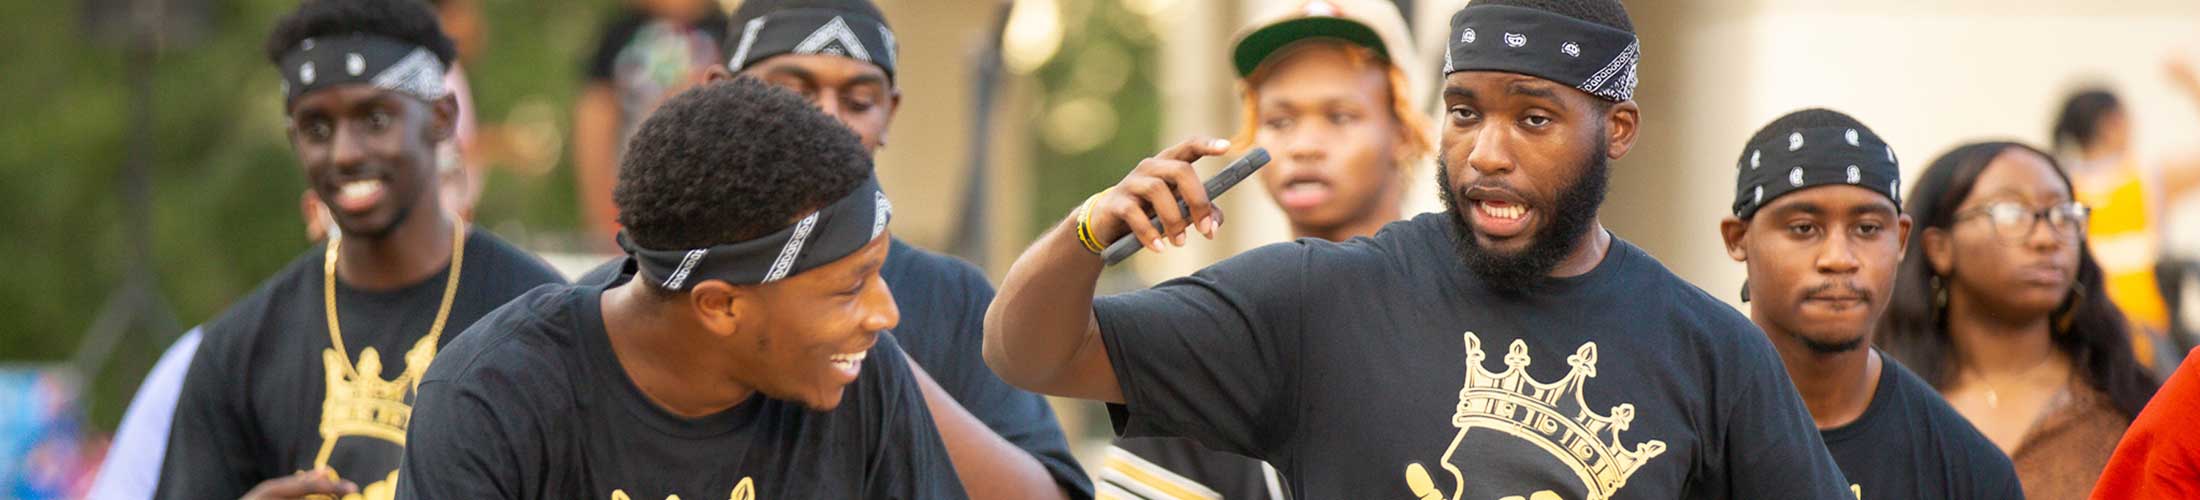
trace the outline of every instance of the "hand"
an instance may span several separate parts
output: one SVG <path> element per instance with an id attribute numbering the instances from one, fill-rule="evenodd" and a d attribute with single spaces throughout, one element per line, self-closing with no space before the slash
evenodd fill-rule
<path id="1" fill-rule="evenodd" d="M 1142 161 L 1116 186 L 1091 203 L 1088 227 L 1094 237 L 1104 246 L 1127 234 L 1132 234 L 1150 250 L 1159 253 L 1167 246 L 1183 246 L 1186 229 L 1197 227 L 1210 241 L 1222 220 L 1222 212 L 1212 205 L 1192 162 L 1204 157 L 1222 154 L 1230 147 L 1229 141 L 1195 136 Z M 1160 218 L 1161 226 L 1156 228 L 1149 219 Z M 1187 210 L 1180 211 L 1177 205 L 1180 200 Z"/>
<path id="2" fill-rule="evenodd" d="M 248 500 L 298 499 L 319 496 L 339 496 L 358 492 L 358 488 L 354 483 L 341 479 L 333 470 L 322 468 L 310 471 L 300 471 L 289 476 L 268 480 L 258 485 L 241 498 Z"/>
<path id="3" fill-rule="evenodd" d="M 2165 61 L 2164 68 L 2178 89 L 2193 94 L 2200 94 L 2200 74 L 2196 74 L 2195 69 L 2180 56 L 2173 56 Z"/>

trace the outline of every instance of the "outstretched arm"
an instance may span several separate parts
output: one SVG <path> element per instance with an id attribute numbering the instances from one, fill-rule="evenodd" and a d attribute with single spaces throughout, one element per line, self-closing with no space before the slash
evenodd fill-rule
<path id="1" fill-rule="evenodd" d="M 1013 264 L 986 315 L 984 353 L 987 364 L 1007 382 L 1026 389 L 1052 395 L 1120 403 L 1124 400 L 1093 313 L 1094 289 L 1103 267 L 1102 257 L 1087 249 L 1077 233 L 1080 220 L 1085 218 L 1092 239 L 1104 243 L 1132 233 L 1151 251 L 1162 252 L 1172 244 L 1182 246 L 1186 231 L 1196 226 L 1210 238 L 1222 215 L 1211 205 L 1191 161 L 1225 152 L 1228 141 L 1194 137 L 1143 161 L 1115 187 L 1103 192 L 1046 233 Z M 1162 220 L 1158 228 L 1148 221 L 1152 216 Z M 1178 211 L 1177 202 L 1182 201 L 1188 210 Z"/>

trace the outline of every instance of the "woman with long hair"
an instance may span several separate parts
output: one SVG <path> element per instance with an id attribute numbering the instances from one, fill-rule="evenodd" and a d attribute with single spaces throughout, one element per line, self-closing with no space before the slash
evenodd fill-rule
<path id="1" fill-rule="evenodd" d="M 2107 297 L 2102 272 L 2084 241 L 2088 209 L 2074 199 L 2071 183 L 2049 154 L 2018 143 L 1991 142 L 1963 145 L 1935 160 L 1923 173 L 1905 205 L 1915 222 L 1892 300 L 1878 332 L 1882 348 L 1934 385 L 1957 409 L 2013 459 L 2027 498 L 2082 498 L 2091 489 L 2122 433 L 2159 385 L 2133 357 L 2123 315 Z"/>

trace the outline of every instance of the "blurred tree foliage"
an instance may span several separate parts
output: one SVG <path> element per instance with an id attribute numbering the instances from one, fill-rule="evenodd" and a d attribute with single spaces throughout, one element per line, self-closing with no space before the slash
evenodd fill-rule
<path id="1" fill-rule="evenodd" d="M 82 1 L 0 3 L 0 105 L 10 119 L 0 121 L 0 216 L 8 242 L 0 247 L 0 313 L 0 363 L 69 360 L 109 292 L 124 280 L 126 251 L 115 178 L 127 152 L 132 112 L 122 47 L 90 39 Z M 298 208 L 304 180 L 284 134 L 277 77 L 261 47 L 269 28 L 296 0 L 207 0 L 203 38 L 164 49 L 153 67 L 153 253 L 161 290 L 184 328 L 206 321 L 308 248 Z M 550 141 L 553 162 L 517 169 L 494 164 L 476 214 L 479 224 L 520 242 L 552 240 L 576 227 L 571 172 L 562 152 L 583 59 L 619 0 L 478 0 L 487 33 L 482 50 L 467 66 L 478 118 L 485 126 L 515 120 Z M 96 427 L 111 430 L 146 370 L 180 332 L 134 332 L 120 343 L 100 374 L 91 374 L 90 412 Z"/>
<path id="2" fill-rule="evenodd" d="M 1160 130 L 1160 98 L 1151 64 L 1160 58 L 1151 20 L 1125 8 L 1120 0 L 1055 0 L 1060 7 L 1063 33 L 1059 51 L 1032 75 L 1040 88 L 1039 104 L 1027 121 L 1036 124 L 1038 147 L 1033 148 L 1036 185 L 1029 235 L 1043 234 L 1093 193 L 1117 183 L 1134 165 L 1160 149 L 1153 131 Z"/>

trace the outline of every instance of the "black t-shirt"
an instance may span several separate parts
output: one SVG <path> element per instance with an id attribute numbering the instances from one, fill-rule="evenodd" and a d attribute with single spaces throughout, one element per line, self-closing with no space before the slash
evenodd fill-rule
<path id="1" fill-rule="evenodd" d="M 982 356 L 984 314 L 996 292 L 981 271 L 969 263 L 950 257 L 932 253 L 894 239 L 881 273 L 902 316 L 894 332 L 901 346 L 949 395 L 1001 437 L 1035 457 L 1075 499 L 1093 497 L 1093 484 L 1071 453 L 1054 411 L 1043 396 L 1013 387 L 1003 381 L 985 365 Z M 604 264 L 583 275 L 577 283 L 600 284 L 621 281 L 633 273 L 623 257 Z"/>
<path id="2" fill-rule="evenodd" d="M 825 413 L 759 394 L 723 412 L 698 418 L 680 417 L 657 406 L 633 384 L 612 349 L 599 305 L 604 284 L 537 288 L 470 328 L 421 383 L 419 408 L 408 444 L 398 498 L 448 499 L 663 498 L 808 499 L 957 499 L 966 497 L 893 335 L 882 334 L 837 409 Z"/>
<path id="3" fill-rule="evenodd" d="M 324 289 L 324 246 L 317 245 L 202 328 L 204 336 L 181 387 L 156 498 L 236 498 L 263 481 L 314 468 L 318 456 L 327 452 L 327 465 L 371 494 L 389 489 L 398 469 L 414 385 L 427 369 L 425 359 L 446 359 L 423 345 L 446 288 L 449 269 L 393 291 L 362 291 L 337 283 L 337 304 L 347 360 L 336 360 L 327 325 Z M 494 309 L 540 284 L 563 283 L 562 277 L 541 260 L 477 228 L 465 238 L 460 280 L 439 344 L 450 345 L 461 332 Z M 361 376 L 354 378 L 342 368 L 347 365 Z"/>
<path id="4" fill-rule="evenodd" d="M 1884 367 L 1876 390 L 1864 413 L 1846 426 L 1821 431 L 1825 442 L 1859 499 L 1974 499 L 2017 500 L 2025 498 L 2009 458 L 1942 399 L 1938 392 L 1890 357 L 1881 354 Z"/>
<path id="5" fill-rule="evenodd" d="M 1115 416 L 1125 436 L 1184 436 L 1212 449 L 1266 460 L 1282 471 L 1293 493 L 1305 498 L 1620 498 L 1850 498 L 1847 487 L 1768 341 L 1747 318 L 1673 275 L 1641 250 L 1615 237 L 1606 257 L 1591 271 L 1526 294 L 1497 293 L 1478 280 L 1454 253 L 1455 232 L 1444 214 L 1426 214 L 1389 225 L 1374 237 L 1336 243 L 1308 239 L 1265 246 L 1153 289 L 1102 298 L 1093 306 L 1127 405 Z"/>

